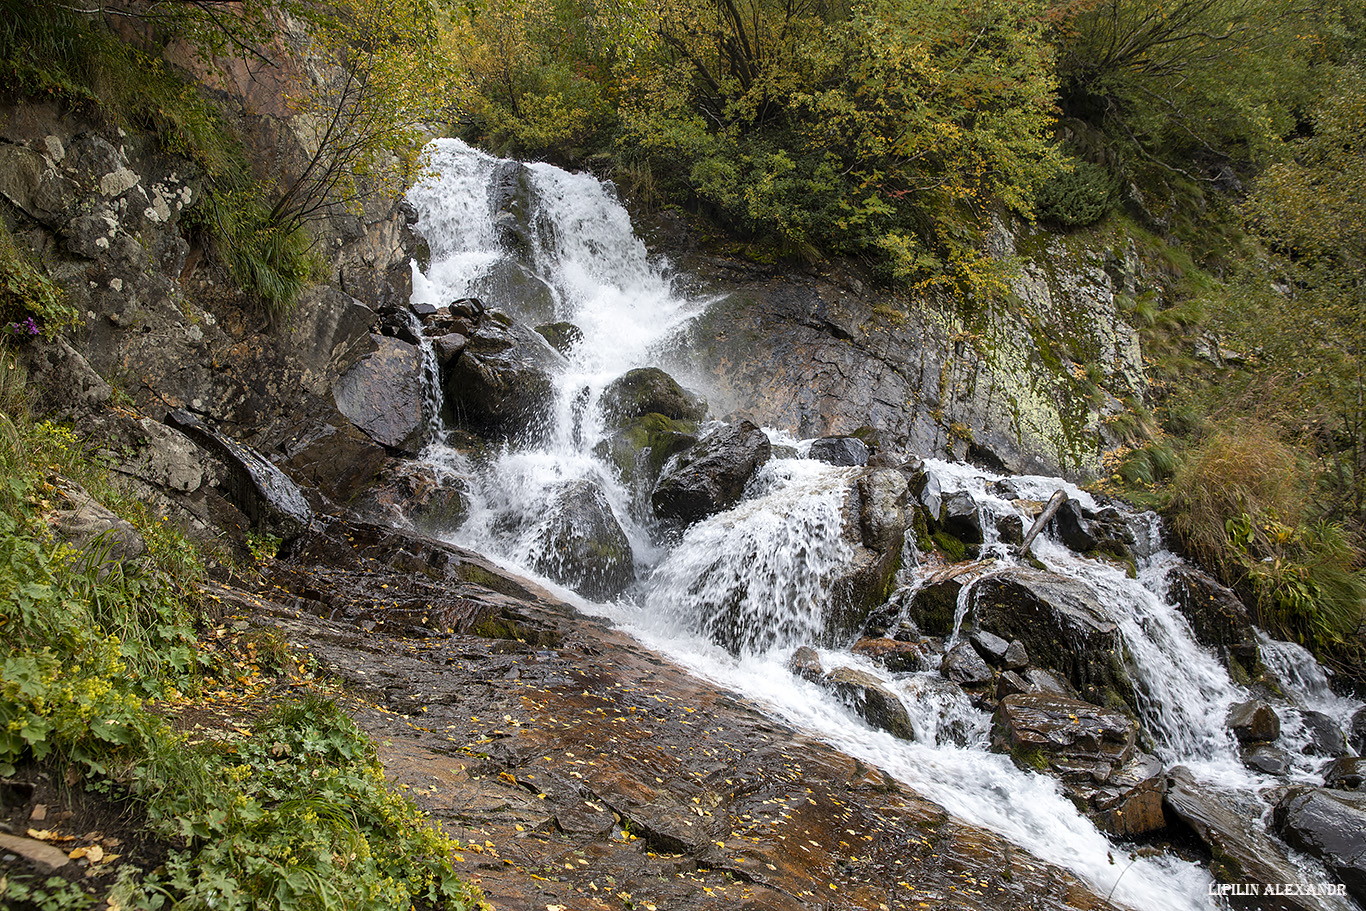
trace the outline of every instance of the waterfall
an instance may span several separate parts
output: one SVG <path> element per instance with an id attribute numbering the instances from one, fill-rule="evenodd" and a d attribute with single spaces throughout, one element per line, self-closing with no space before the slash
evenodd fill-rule
<path id="1" fill-rule="evenodd" d="M 607 432 L 596 406 L 605 386 L 630 368 L 654 365 L 673 353 L 682 328 L 710 302 L 679 293 L 665 265 L 651 260 L 610 189 L 589 176 L 499 160 L 450 139 L 433 144 L 433 175 L 409 194 L 432 254 L 429 267 L 415 273 L 413 301 L 439 305 L 464 296 L 481 296 L 494 306 L 511 281 L 524 289 L 522 320 L 571 320 L 582 332 L 559 376 L 551 426 L 535 446 L 497 450 L 476 466 L 437 438 L 423 455 L 433 463 L 474 477 L 470 515 L 452 539 L 531 575 L 542 560 L 549 503 L 566 482 L 589 481 L 602 492 L 635 552 L 638 581 L 622 598 L 596 604 L 565 591 L 583 609 L 607 616 L 691 671 L 744 694 L 794 725 L 894 775 L 969 822 L 992 829 L 1046 860 L 1069 868 L 1103 894 L 1133 908 L 1209 909 L 1208 874 L 1197 866 L 1165 855 L 1115 864 L 1125 854 L 1083 817 L 1051 778 L 1018 769 L 1007 757 L 985 751 L 990 718 L 931 672 L 893 673 L 824 638 L 836 579 L 854 552 L 840 531 L 853 472 L 802 458 L 772 460 L 753 479 L 740 505 L 690 526 L 677 540 L 665 545 L 612 468 L 594 453 Z M 1130 660 L 1141 718 L 1163 763 L 1190 765 L 1198 775 L 1252 795 L 1270 781 L 1245 770 L 1223 720 L 1230 705 L 1247 698 L 1212 654 L 1200 647 L 1167 593 L 1167 577 L 1177 558 L 1162 549 L 1156 520 L 1136 521 L 1138 575 L 1075 554 L 1045 534 L 1036 541 L 1033 553 L 1048 569 L 1094 587 L 1118 626 Z M 932 460 L 926 464 L 935 491 L 967 491 L 983 513 L 982 557 L 1013 567 L 1018 559 L 997 533 L 996 517 L 1031 517 L 1016 501 L 1046 499 L 1060 487 L 1089 510 L 1098 506 L 1087 493 L 1052 477 L 1011 477 L 1009 497 L 999 487 L 1003 477 L 968 466 Z M 916 739 L 908 742 L 872 729 L 827 691 L 791 674 L 786 662 L 797 647 L 813 643 L 826 667 L 850 666 L 873 675 L 906 704 Z M 1320 677 L 1294 670 L 1313 663 L 1307 656 L 1264 643 L 1264 652 L 1306 707 L 1327 706 L 1330 695 Z M 898 583 L 914 589 L 935 566 L 908 558 Z M 974 608 L 965 585 L 954 632 Z M 774 441 L 798 442 L 771 430 Z"/>

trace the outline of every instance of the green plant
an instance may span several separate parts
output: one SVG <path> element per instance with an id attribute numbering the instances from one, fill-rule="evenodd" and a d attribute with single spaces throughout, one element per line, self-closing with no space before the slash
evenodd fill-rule
<path id="1" fill-rule="evenodd" d="M 1040 185 L 1036 198 L 1036 209 L 1042 219 L 1064 227 L 1078 227 L 1093 224 L 1106 215 L 1114 205 L 1117 194 L 1117 180 L 1105 169 L 1085 160 L 1072 160 L 1070 169 L 1060 170 Z"/>
<path id="2" fill-rule="evenodd" d="M 50 337 L 62 329 L 76 324 L 80 315 L 67 301 L 66 296 L 17 244 L 4 222 L 0 219 L 0 339 L 24 341 L 42 332 Z"/>

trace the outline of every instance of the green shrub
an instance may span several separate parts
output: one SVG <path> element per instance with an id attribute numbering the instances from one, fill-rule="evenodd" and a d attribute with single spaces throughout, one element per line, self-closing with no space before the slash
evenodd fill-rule
<path id="1" fill-rule="evenodd" d="M 1060 170 L 1043 183 L 1037 191 L 1036 206 L 1039 217 L 1046 221 L 1065 227 L 1079 227 L 1093 224 L 1105 216 L 1114 205 L 1117 189 L 1116 181 L 1107 170 L 1084 160 L 1072 159 L 1070 170 Z"/>

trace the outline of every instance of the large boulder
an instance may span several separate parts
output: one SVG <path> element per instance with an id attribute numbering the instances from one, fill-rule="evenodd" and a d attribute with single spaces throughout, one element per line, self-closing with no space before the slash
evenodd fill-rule
<path id="1" fill-rule="evenodd" d="M 77 483 L 58 477 L 53 486 L 53 507 L 46 517 L 55 532 L 94 564 L 119 563 L 138 557 L 145 551 L 144 541 L 135 528 L 99 502 Z"/>
<path id="2" fill-rule="evenodd" d="M 423 366 L 421 353 L 417 346 L 392 337 L 374 336 L 375 350 L 353 366 L 333 383 L 333 394 L 337 407 L 348 419 L 377 443 L 395 450 L 414 453 L 421 447 L 428 417 L 424 412 Z"/>
<path id="3" fill-rule="evenodd" d="M 1358 755 L 1366 756 L 1366 706 L 1355 711 L 1348 724 L 1348 735 L 1349 744 Z"/>
<path id="4" fill-rule="evenodd" d="M 620 426 L 632 419 L 651 414 L 658 414 L 672 420 L 699 421 L 705 417 L 707 408 L 705 399 L 686 391 L 670 376 L 658 367 L 632 369 L 608 385 L 600 396 L 600 408 L 611 426 Z"/>
<path id="5" fill-rule="evenodd" d="M 1259 659 L 1259 648 L 1251 616 L 1247 608 L 1232 590 L 1221 584 L 1208 574 L 1194 567 L 1182 563 L 1169 573 L 1169 595 L 1188 622 L 1197 641 L 1214 650 L 1232 671 L 1237 664 L 1245 671 L 1250 670 Z"/>
<path id="6" fill-rule="evenodd" d="M 1273 813 L 1273 826 L 1289 846 L 1320 859 L 1339 880 L 1346 885 L 1348 892 L 1359 902 L 1366 903 L 1366 795 L 1326 789 L 1305 787 L 1292 789 L 1279 801 Z"/>
<path id="7" fill-rule="evenodd" d="M 842 529 L 844 538 L 851 548 L 851 555 L 842 573 L 831 584 L 832 600 L 827 616 L 831 632 L 836 639 L 844 639 L 861 628 L 872 610 L 886 602 L 893 589 L 896 572 L 900 567 L 907 522 L 905 507 L 907 490 L 904 478 L 894 469 L 872 469 L 861 475 L 849 489 L 842 507 Z"/>
<path id="8" fill-rule="evenodd" d="M 1208 868 L 1218 882 L 1246 887 L 1259 895 L 1230 896 L 1233 907 L 1271 911 L 1323 911 L 1327 909 L 1347 909 L 1347 904 L 1329 897 L 1285 894 L 1267 887 L 1304 882 L 1304 875 L 1280 844 L 1262 829 L 1260 805 L 1250 803 L 1246 796 L 1219 792 L 1213 786 L 1197 781 L 1187 768 L 1177 767 L 1167 772 L 1166 810 L 1171 819 L 1187 828 L 1208 849 L 1211 859 Z"/>
<path id="9" fill-rule="evenodd" d="M 446 369 L 443 376 L 443 389 L 456 421 L 474 431 L 489 434 L 513 436 L 544 431 L 554 402 L 553 376 L 563 367 L 564 359 L 539 334 L 497 311 L 489 311 L 459 356 Z"/>
<path id="10" fill-rule="evenodd" d="M 1085 699 L 1098 705 L 1134 702 L 1133 688 L 1124 665 L 1124 647 L 1118 628 L 1101 605 L 1095 590 L 1083 581 L 1025 567 L 1011 567 L 983 578 L 976 587 L 974 612 L 978 626 L 1008 640 L 1020 640 L 1035 663 L 1058 670 Z"/>
<path id="11" fill-rule="evenodd" d="M 605 600 L 620 594 L 634 578 L 634 558 L 630 544 L 602 490 L 591 481 L 577 480 L 564 483 L 556 490 L 546 519 L 537 537 L 537 545 L 533 555 L 533 566 L 540 572 L 594 600 Z"/>
<path id="12" fill-rule="evenodd" d="M 670 459 L 652 493 L 651 502 L 657 516 L 665 521 L 688 524 L 729 508 L 742 498 L 747 482 L 757 468 L 770 458 L 771 444 L 764 432 L 750 421 L 741 421 L 711 431 L 692 447 Z"/>
<path id="13" fill-rule="evenodd" d="M 595 445 L 594 454 L 615 467 L 620 478 L 635 491 L 643 495 L 652 490 L 668 460 L 696 444 L 698 440 L 696 422 L 671 419 L 662 414 L 650 413 L 621 423 L 612 434 Z"/>

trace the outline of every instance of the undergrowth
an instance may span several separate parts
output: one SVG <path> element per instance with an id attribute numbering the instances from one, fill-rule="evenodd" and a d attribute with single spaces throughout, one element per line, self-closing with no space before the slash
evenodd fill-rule
<path id="1" fill-rule="evenodd" d="M 188 216 L 204 233 L 239 285 L 255 300 L 274 323 L 286 318 L 317 270 L 309 238 L 302 228 L 272 223 L 266 187 L 253 180 L 241 138 L 219 109 L 194 85 L 177 74 L 160 57 L 117 38 L 94 13 L 60 5 L 0 0 L 0 83 L 15 96 L 56 101 L 117 126 L 153 136 L 163 151 L 189 159 L 204 175 L 204 190 Z"/>
<path id="2" fill-rule="evenodd" d="M 0 782 L 33 765 L 122 806 L 168 848 L 165 862 L 150 870 L 126 863 L 103 894 L 94 894 L 60 877 L 0 876 L 0 906 L 8 908 L 366 909 L 479 907 L 479 894 L 457 878 L 449 858 L 454 845 L 430 827 L 412 803 L 387 786 L 373 745 L 333 703 L 317 694 L 284 700 L 247 730 L 225 739 L 188 740 L 169 720 L 213 695 L 218 703 L 246 685 L 247 670 L 195 631 L 204 621 L 190 597 L 199 566 L 190 544 L 160 517 L 130 509 L 67 428 L 26 418 L 24 380 L 8 349 L 0 346 L 0 599 Z M 58 478 L 73 477 L 141 527 L 148 553 L 137 559 L 112 559 L 112 543 L 98 539 L 78 549 L 53 537 L 46 516 L 58 506 Z M 295 667 L 279 638 L 255 636 L 245 648 L 254 671 Z"/>

